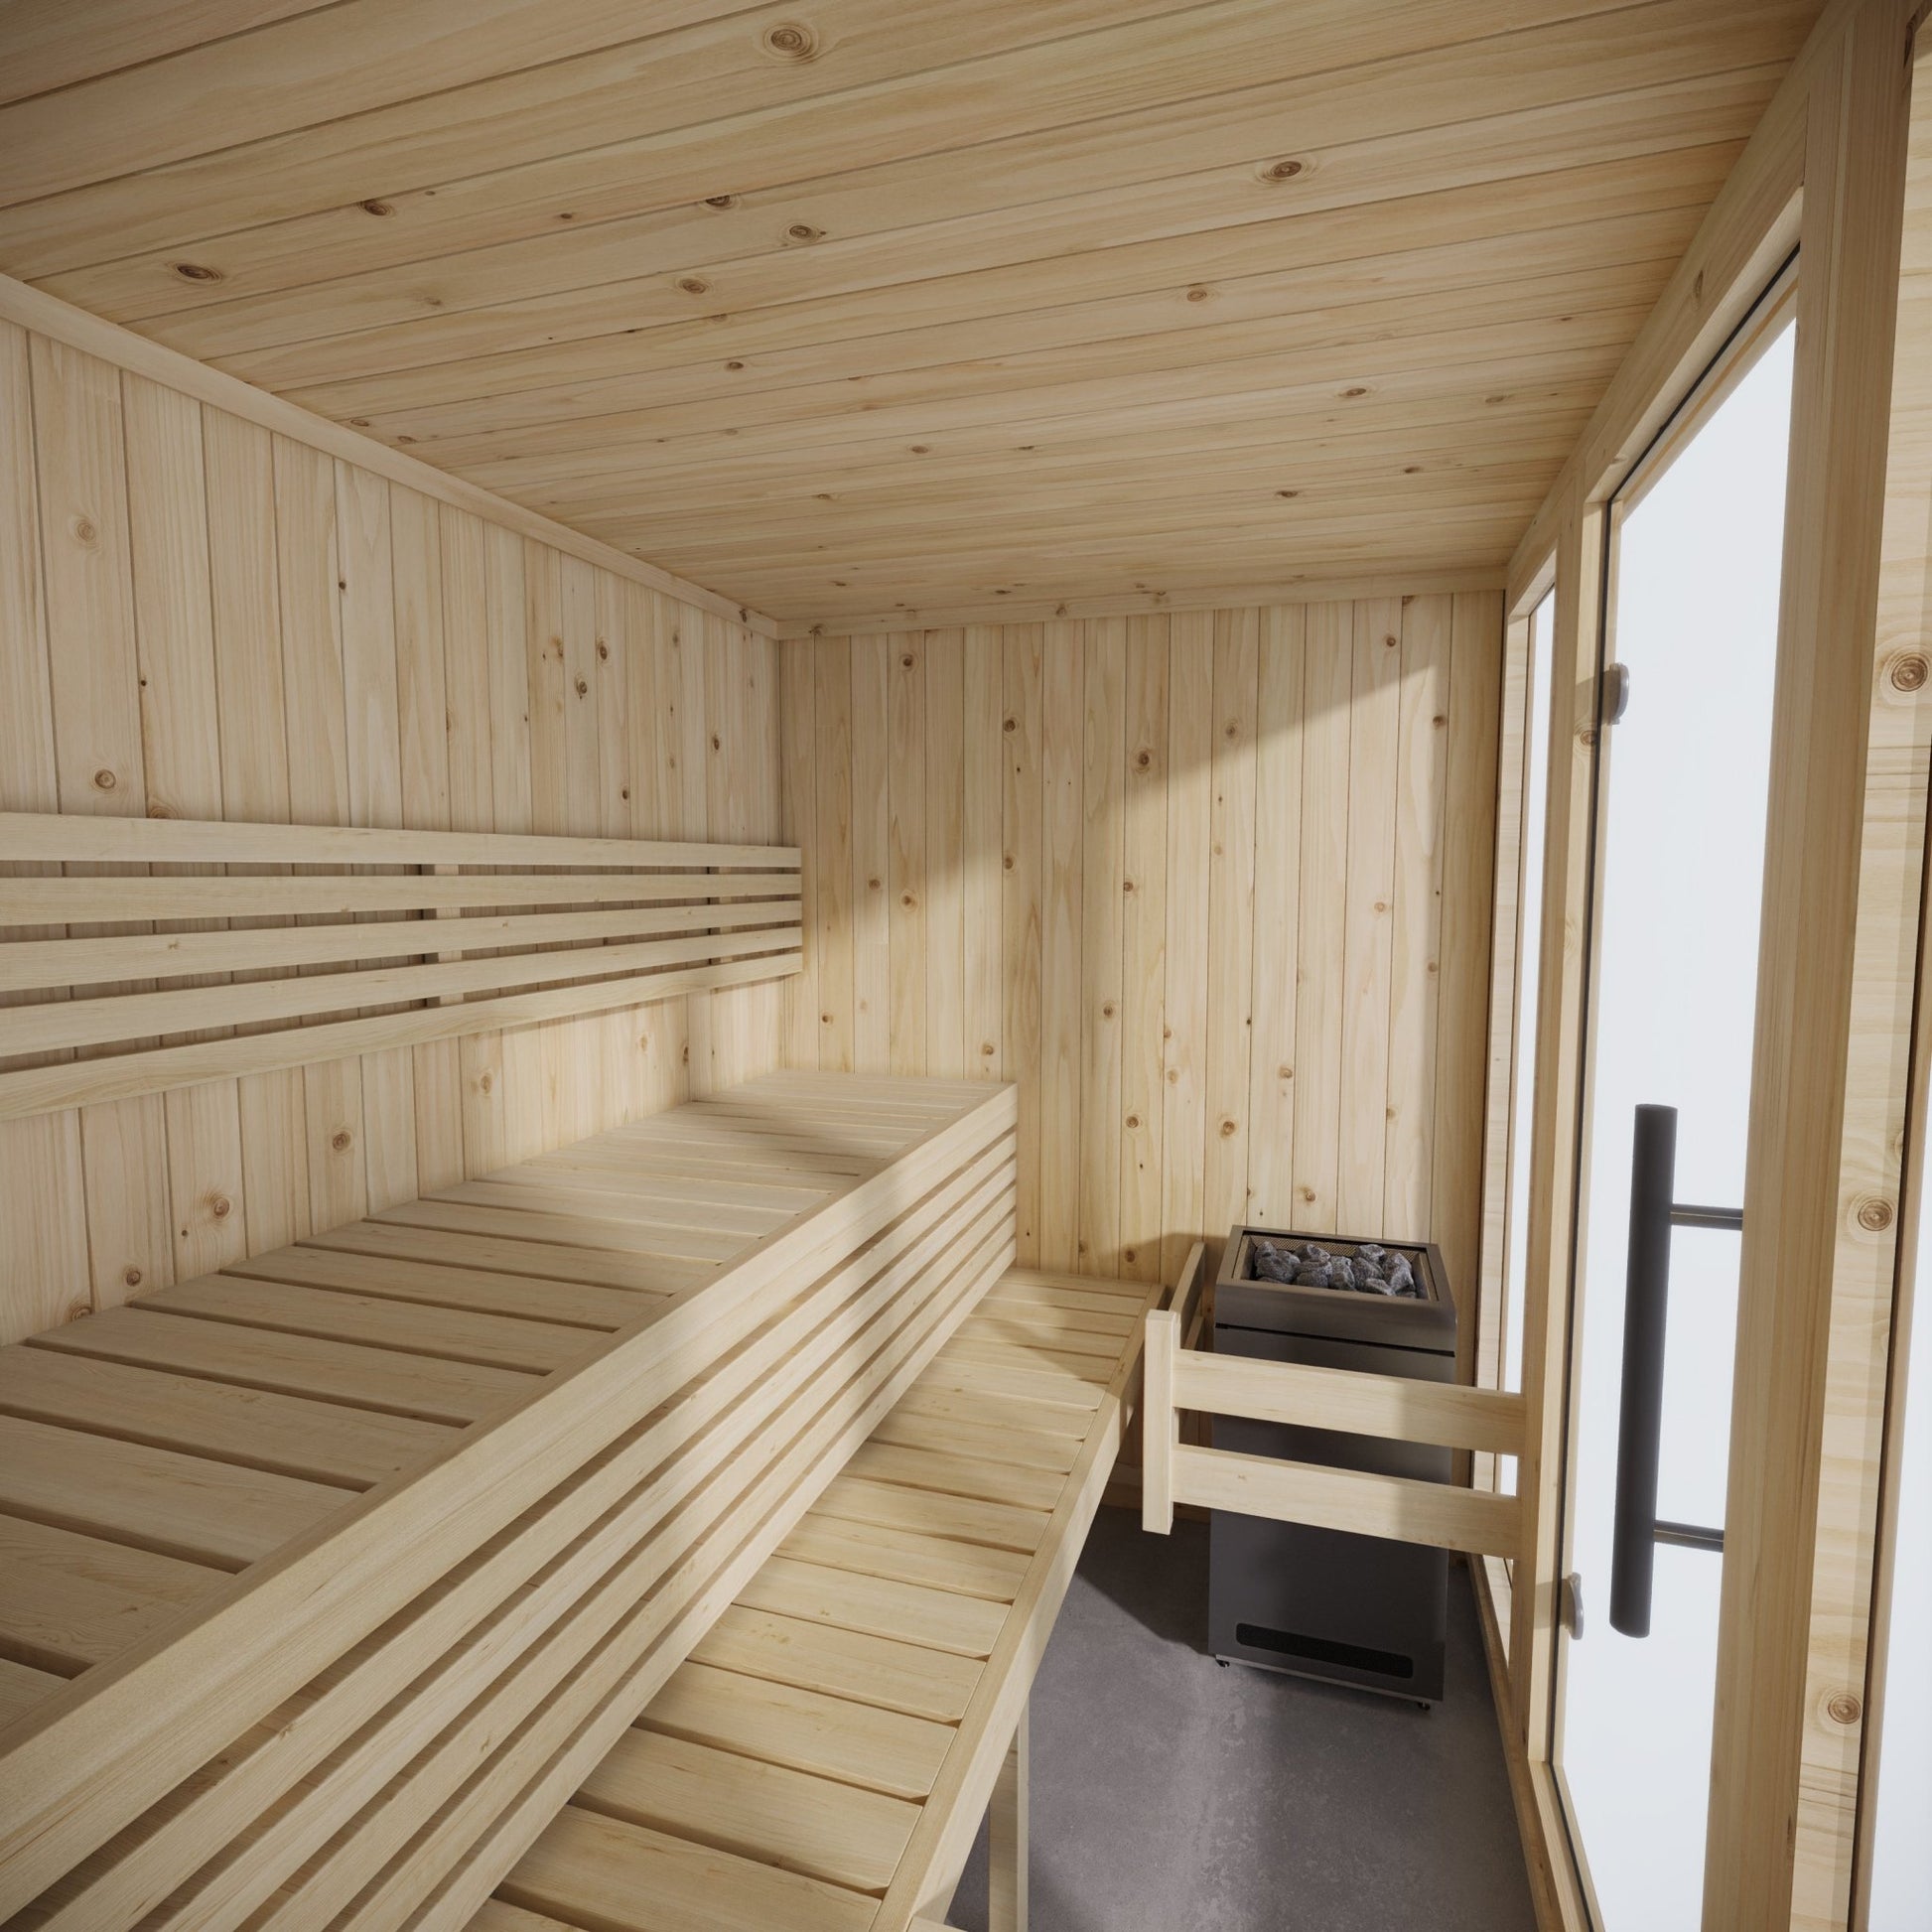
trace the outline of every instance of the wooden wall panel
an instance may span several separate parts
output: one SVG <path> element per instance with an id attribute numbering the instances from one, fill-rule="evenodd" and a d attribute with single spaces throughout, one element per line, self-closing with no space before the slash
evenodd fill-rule
<path id="1" fill-rule="evenodd" d="M 61 341 L 0 322 L 0 807 L 459 829 L 779 840 L 778 646 L 738 623 L 298 439 Z M 266 1074 L 7 1124 L 0 1134 L 0 1339 L 12 1339 L 383 1205 L 776 1064 L 786 989 L 758 987 Z"/>
<path id="2" fill-rule="evenodd" d="M 786 824 L 801 844 L 817 909 L 806 960 L 818 1023 L 791 1030 L 786 1050 L 804 1065 L 1006 1077 L 1020 1084 L 1019 1236 L 1023 1261 L 1104 1275 L 1171 1276 L 1192 1240 L 1220 1238 L 1237 1215 L 1440 1240 L 1457 1285 L 1475 1286 L 1502 618 L 1500 593 L 1474 592 L 787 642 L 785 723 Z"/>

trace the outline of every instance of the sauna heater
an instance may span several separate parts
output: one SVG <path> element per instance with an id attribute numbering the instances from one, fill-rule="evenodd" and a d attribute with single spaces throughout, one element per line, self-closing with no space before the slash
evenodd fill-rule
<path id="1" fill-rule="evenodd" d="M 1449 1554 L 1441 1549 L 1215 1510 L 1210 1529 L 1209 1648 L 1219 1661 L 1235 1661 L 1432 1704 L 1443 1697 Z M 1456 1315 L 1441 1254 L 1433 1244 L 1388 1243 L 1376 1268 L 1382 1283 L 1365 1288 L 1252 1280 L 1257 1251 L 1280 1271 L 1346 1280 L 1369 1241 L 1237 1225 L 1230 1234 L 1214 1291 L 1213 1345 L 1217 1353 L 1406 1376 L 1446 1383 L 1454 1381 Z M 1435 1447 L 1234 1418 L 1212 1420 L 1214 1449 L 1442 1482 L 1451 1479 L 1451 1451 Z M 1351 1268 L 1279 1268 L 1282 1254 L 1311 1242 Z M 1414 1282 L 1405 1293 L 1387 1293 L 1392 1258 L 1400 1256 Z"/>

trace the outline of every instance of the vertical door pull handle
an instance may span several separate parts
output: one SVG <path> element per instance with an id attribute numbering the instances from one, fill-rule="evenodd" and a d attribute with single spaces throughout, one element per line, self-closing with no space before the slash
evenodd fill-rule
<path id="1" fill-rule="evenodd" d="M 1647 1104 L 1636 1107 L 1633 1131 L 1629 1233 L 1609 1615 L 1610 1626 L 1626 1636 L 1646 1637 L 1650 1630 L 1656 1543 L 1722 1553 L 1723 1530 L 1657 1520 L 1657 1511 L 1672 1228 L 1682 1226 L 1742 1232 L 1742 1210 L 1675 1202 L 1676 1108 Z"/>

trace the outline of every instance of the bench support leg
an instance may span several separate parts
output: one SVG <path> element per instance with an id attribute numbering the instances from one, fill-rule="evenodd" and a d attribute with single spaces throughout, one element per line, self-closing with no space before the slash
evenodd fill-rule
<path id="1" fill-rule="evenodd" d="M 1029 1706 L 1023 1706 L 1015 1734 L 996 1783 L 989 1815 L 989 1932 L 1028 1932 Z"/>

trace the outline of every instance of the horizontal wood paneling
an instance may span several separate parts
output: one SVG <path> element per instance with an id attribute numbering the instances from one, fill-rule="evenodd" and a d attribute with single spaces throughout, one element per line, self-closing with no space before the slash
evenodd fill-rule
<path id="1" fill-rule="evenodd" d="M 893 0 L 818 0 L 798 16 L 693 0 L 628 10 L 605 0 L 339 0 L 87 8 L 88 28 L 40 0 L 0 9 L 0 270 L 785 620 L 837 619 L 1159 590 L 1214 594 L 1306 576 L 1503 566 L 1819 11 L 1809 0 L 1297 0 L 1289 32 L 1268 0 L 998 0 L 911 16 Z"/>
<path id="2" fill-rule="evenodd" d="M 745 626 L 70 345 L 0 322 L 0 809 L 768 844 L 778 836 L 777 647 Z M 0 1124 L 0 1336 L 12 1339 L 607 1127 L 774 1062 L 782 993 L 759 985 L 466 1038 L 446 1039 Z M 156 865 L 156 872 L 220 873 L 220 866 Z"/>
<path id="3" fill-rule="evenodd" d="M 788 678 L 814 702 L 785 710 L 786 837 L 804 846 L 808 967 L 787 1048 L 802 1064 L 867 1071 L 958 1070 L 1020 1083 L 1020 1254 L 1032 1266 L 1173 1281 L 1195 1239 L 1219 1239 L 1237 1217 L 1439 1241 L 1459 1292 L 1474 1288 L 1502 620 L 1500 594 L 1475 592 L 797 641 L 783 645 Z"/>

